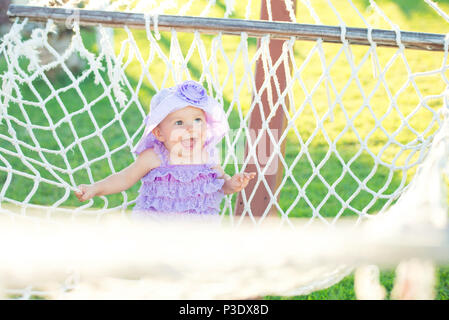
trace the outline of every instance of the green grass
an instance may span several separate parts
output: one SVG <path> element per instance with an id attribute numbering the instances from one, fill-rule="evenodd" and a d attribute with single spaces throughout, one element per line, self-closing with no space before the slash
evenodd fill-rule
<path id="1" fill-rule="evenodd" d="M 416 87 L 422 96 L 437 95 L 445 89 L 445 83 L 440 75 L 416 77 L 414 83 L 408 83 L 408 66 L 413 73 L 440 68 L 443 53 L 406 50 L 407 66 L 400 56 L 396 56 L 397 49 L 379 47 L 376 52 L 381 70 L 389 65 L 384 82 L 379 82 L 373 75 L 373 67 L 367 46 L 351 46 L 351 52 L 355 65 L 360 67 L 357 73 L 358 82 L 352 80 L 350 64 L 340 45 L 324 43 L 323 52 L 327 64 L 334 62 L 328 74 L 333 83 L 328 92 L 325 82 L 319 82 L 322 74 L 321 58 L 313 42 L 297 42 L 294 47 L 293 71 L 297 75 L 294 82 L 290 117 L 297 109 L 299 114 L 295 122 L 295 130 L 290 129 L 286 137 L 285 163 L 289 166 L 295 164 L 283 188 L 279 202 L 281 208 L 292 217 L 312 218 L 316 207 L 323 217 L 330 218 L 340 215 L 347 217 L 357 217 L 356 212 L 364 210 L 371 214 L 378 212 L 387 203 L 387 199 L 376 199 L 368 192 L 359 189 L 357 180 L 364 181 L 369 189 L 388 196 L 412 179 L 419 154 L 409 150 L 403 151 L 397 144 L 406 144 L 417 138 L 414 130 L 426 138 L 435 132 L 438 125 L 432 122 L 434 114 L 442 105 L 441 99 L 428 99 L 428 108 L 415 109 L 420 99 Z M 19 84 L 21 100 L 29 101 L 22 105 L 14 102 L 8 103 L 8 113 L 20 121 L 42 126 L 57 125 L 54 133 L 39 129 L 28 130 L 22 125 L 13 121 L 3 120 L 0 125 L 0 135 L 10 137 L 13 130 L 16 140 L 24 142 L 18 148 L 6 140 L 0 140 L 0 147 L 16 155 L 1 152 L 0 168 L 6 168 L 8 164 L 19 171 L 34 175 L 38 172 L 42 178 L 75 186 L 92 180 L 99 180 L 126 167 L 133 161 L 129 147 L 123 147 L 127 138 L 136 135 L 133 144 L 141 137 L 138 129 L 143 119 L 140 104 L 147 113 L 151 98 L 158 88 L 174 85 L 176 77 L 200 80 L 213 92 L 220 92 L 225 109 L 230 111 L 229 123 L 232 129 L 239 128 L 251 105 L 252 89 L 244 66 L 248 64 L 253 71 L 256 63 L 252 58 L 257 50 L 257 41 L 251 38 L 247 41 L 249 61 L 243 54 L 236 54 L 241 43 L 238 37 L 222 35 L 222 47 L 211 49 L 215 36 L 201 35 L 196 41 L 192 34 L 178 33 L 179 48 L 184 58 L 190 51 L 191 57 L 185 65 L 180 64 L 173 69 L 166 68 L 165 61 L 174 51 L 170 32 L 161 32 L 158 50 L 148 44 L 146 32 L 135 30 L 130 32 L 138 50 L 126 41 L 128 34 L 124 29 L 114 29 L 115 53 L 122 52 L 126 78 L 130 88 L 122 84 L 123 92 L 131 102 L 125 109 L 120 106 L 114 93 L 109 97 L 102 94 L 110 85 L 107 63 L 103 60 L 99 83 L 95 82 L 95 76 L 82 70 L 72 69 L 73 77 L 82 79 L 77 90 L 68 87 L 73 80 L 58 67 L 46 73 L 50 82 L 41 77 Z M 382 1 L 378 4 L 402 30 L 449 33 L 449 25 L 418 1 Z M 68 190 L 42 181 L 32 197 L 28 196 L 35 186 L 34 180 L 14 174 L 4 197 L 44 205 L 52 205 L 64 197 Z M 293 299 L 354 299 L 353 278 L 350 276 L 331 288 Z M 339 20 L 323 0 L 317 0 L 312 2 L 323 24 L 338 25 Z M 348 7 L 337 7 L 347 26 L 364 27 L 363 21 Z M 449 277 L 447 267 L 439 270 L 438 299 L 448 299 Z M 91 52 L 98 53 L 100 49 L 93 29 L 82 29 L 83 43 Z M 119 206 L 125 199 L 123 193 L 93 200 L 95 208 L 104 207 L 106 198 L 108 207 Z M 297 5 L 297 21 L 303 23 L 315 23 L 300 1 Z M 217 66 L 202 63 L 197 43 L 203 43 L 207 57 L 214 54 Z M 384 131 L 377 128 L 373 114 L 382 120 L 382 127 L 390 134 L 396 131 L 396 143 L 388 144 L 388 138 Z M 59 206 L 79 207 L 81 205 L 71 193 Z M 370 16 L 370 22 L 377 28 L 390 28 L 388 24 L 377 16 Z M 223 153 L 227 174 L 234 174 L 237 165 Z M 245 10 L 245 2 L 238 2 L 232 17 L 243 18 Z M 391 289 L 393 276 L 391 271 L 382 273 L 382 281 L 386 287 Z M 209 73 L 218 78 L 221 88 L 210 88 L 210 78 L 201 76 Z M 22 57 L 20 64 L 26 75 L 32 75 L 34 71 L 28 69 L 29 61 Z M 137 196 L 139 184 L 126 191 L 126 198 L 133 199 Z M 366 12 L 368 0 L 353 1 L 361 12 Z M 221 1 L 211 15 L 223 16 L 225 7 Z M 253 1 L 252 18 L 256 19 L 259 12 L 258 1 Z M 0 186 L 4 186 L 9 176 L 0 169 Z M 333 186 L 337 195 L 328 197 L 328 188 L 322 179 Z M 198 14 L 201 9 L 199 5 L 193 5 L 187 15 Z M 20 152 L 28 158 L 43 163 L 31 165 L 20 156 Z M 371 153 L 365 150 L 359 151 L 363 143 L 380 161 L 377 165 Z M 0 53 L 0 71 L 6 68 L 5 56 Z M 339 100 L 333 107 L 332 118 L 329 112 L 328 98 L 332 102 Z M 409 127 L 401 127 L 401 117 L 408 117 Z M 412 166 L 409 170 L 389 170 L 393 167 Z M 391 108 L 389 94 L 393 95 L 397 108 Z M 122 122 L 116 121 L 113 115 L 120 111 Z M 443 8 L 449 9 L 448 1 L 438 1 Z M 45 149 L 40 153 L 31 149 L 36 145 Z M 113 153 L 109 161 L 101 156 L 108 152 Z M 96 132 L 96 125 L 101 131 L 101 137 L 97 135 L 89 136 Z M 314 93 L 309 101 L 304 100 L 313 89 Z M 71 174 L 56 169 L 74 169 Z M 56 167 L 49 171 L 45 161 Z M 305 197 L 300 195 L 297 186 L 304 190 Z M 56 97 L 49 96 L 54 91 L 59 92 Z M 325 130 L 316 130 L 319 123 Z M 350 200 L 347 208 L 341 203 Z M 79 112 L 87 105 L 89 111 Z M 83 142 L 74 144 L 77 138 Z M 349 168 L 356 179 L 348 173 Z M 232 208 L 236 202 L 232 197 Z M 73 115 L 66 118 L 66 112 Z M 40 106 L 45 106 L 46 114 Z M 351 121 L 355 129 L 348 125 Z"/>
<path id="2" fill-rule="evenodd" d="M 356 300 L 356 297 L 354 289 L 354 275 L 351 274 L 335 285 L 327 289 L 316 291 L 308 295 L 284 297 L 280 296 L 265 296 L 264 299 L 275 300 Z M 436 272 L 436 277 L 437 285 L 435 289 L 436 296 L 435 297 L 436 300 L 449 300 L 449 267 L 439 267 Z M 386 290 L 386 299 L 391 299 L 391 292 L 394 286 L 395 272 L 394 270 L 383 270 L 380 274 L 380 283 Z"/>

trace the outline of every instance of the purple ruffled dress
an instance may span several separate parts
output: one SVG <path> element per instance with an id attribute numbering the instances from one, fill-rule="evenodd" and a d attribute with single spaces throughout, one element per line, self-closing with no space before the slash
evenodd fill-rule
<path id="1" fill-rule="evenodd" d="M 153 148 L 155 152 L 159 155 L 161 162 L 160 166 L 151 170 L 141 179 L 142 183 L 133 212 L 133 217 L 147 217 L 159 220 L 164 220 L 167 218 L 186 218 L 215 219 L 219 218 L 220 208 L 220 204 L 224 196 L 222 189 L 224 183 L 224 179 L 218 179 L 219 172 L 213 168 L 217 163 L 213 161 L 207 164 L 179 165 L 173 165 L 169 164 L 169 153 L 164 144 L 155 138 L 153 134 L 149 134 L 144 143 L 141 147 L 135 150 L 137 154 L 149 148 Z M 211 159 L 215 158 L 214 157 L 213 147 L 210 151 Z"/>

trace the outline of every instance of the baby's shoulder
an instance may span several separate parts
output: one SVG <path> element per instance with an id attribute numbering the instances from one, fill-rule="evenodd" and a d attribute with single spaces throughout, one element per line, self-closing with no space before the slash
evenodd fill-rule
<path id="1" fill-rule="evenodd" d="M 140 153 L 135 161 L 140 163 L 143 165 L 149 170 L 153 169 L 157 167 L 161 166 L 162 163 L 160 158 L 157 152 L 152 148 L 148 148 Z"/>

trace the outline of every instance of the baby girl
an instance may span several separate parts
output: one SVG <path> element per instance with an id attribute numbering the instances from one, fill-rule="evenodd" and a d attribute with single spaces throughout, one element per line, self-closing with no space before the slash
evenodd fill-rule
<path id="1" fill-rule="evenodd" d="M 225 114 L 221 105 L 214 99 L 206 94 L 206 90 L 199 83 L 189 80 L 171 88 L 161 90 L 152 98 L 149 114 L 146 119 L 146 130 L 134 150 L 137 155 L 135 162 L 121 171 L 91 185 L 80 185 L 75 194 L 80 201 L 86 201 L 93 197 L 121 192 L 128 189 L 140 180 L 143 182 L 132 214 L 139 216 L 160 216 L 185 214 L 218 216 L 223 195 L 238 192 L 247 186 L 248 182 L 255 177 L 255 173 L 239 173 L 231 177 L 225 173 L 219 163 L 216 146 L 229 129 Z"/>

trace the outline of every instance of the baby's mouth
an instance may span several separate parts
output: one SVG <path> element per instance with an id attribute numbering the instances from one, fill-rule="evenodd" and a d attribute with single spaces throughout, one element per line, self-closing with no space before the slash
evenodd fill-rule
<path id="1" fill-rule="evenodd" d="M 183 139 L 181 142 L 182 146 L 187 149 L 193 149 L 194 146 L 196 142 L 196 139 L 194 138 L 191 138 L 187 139 Z"/>

